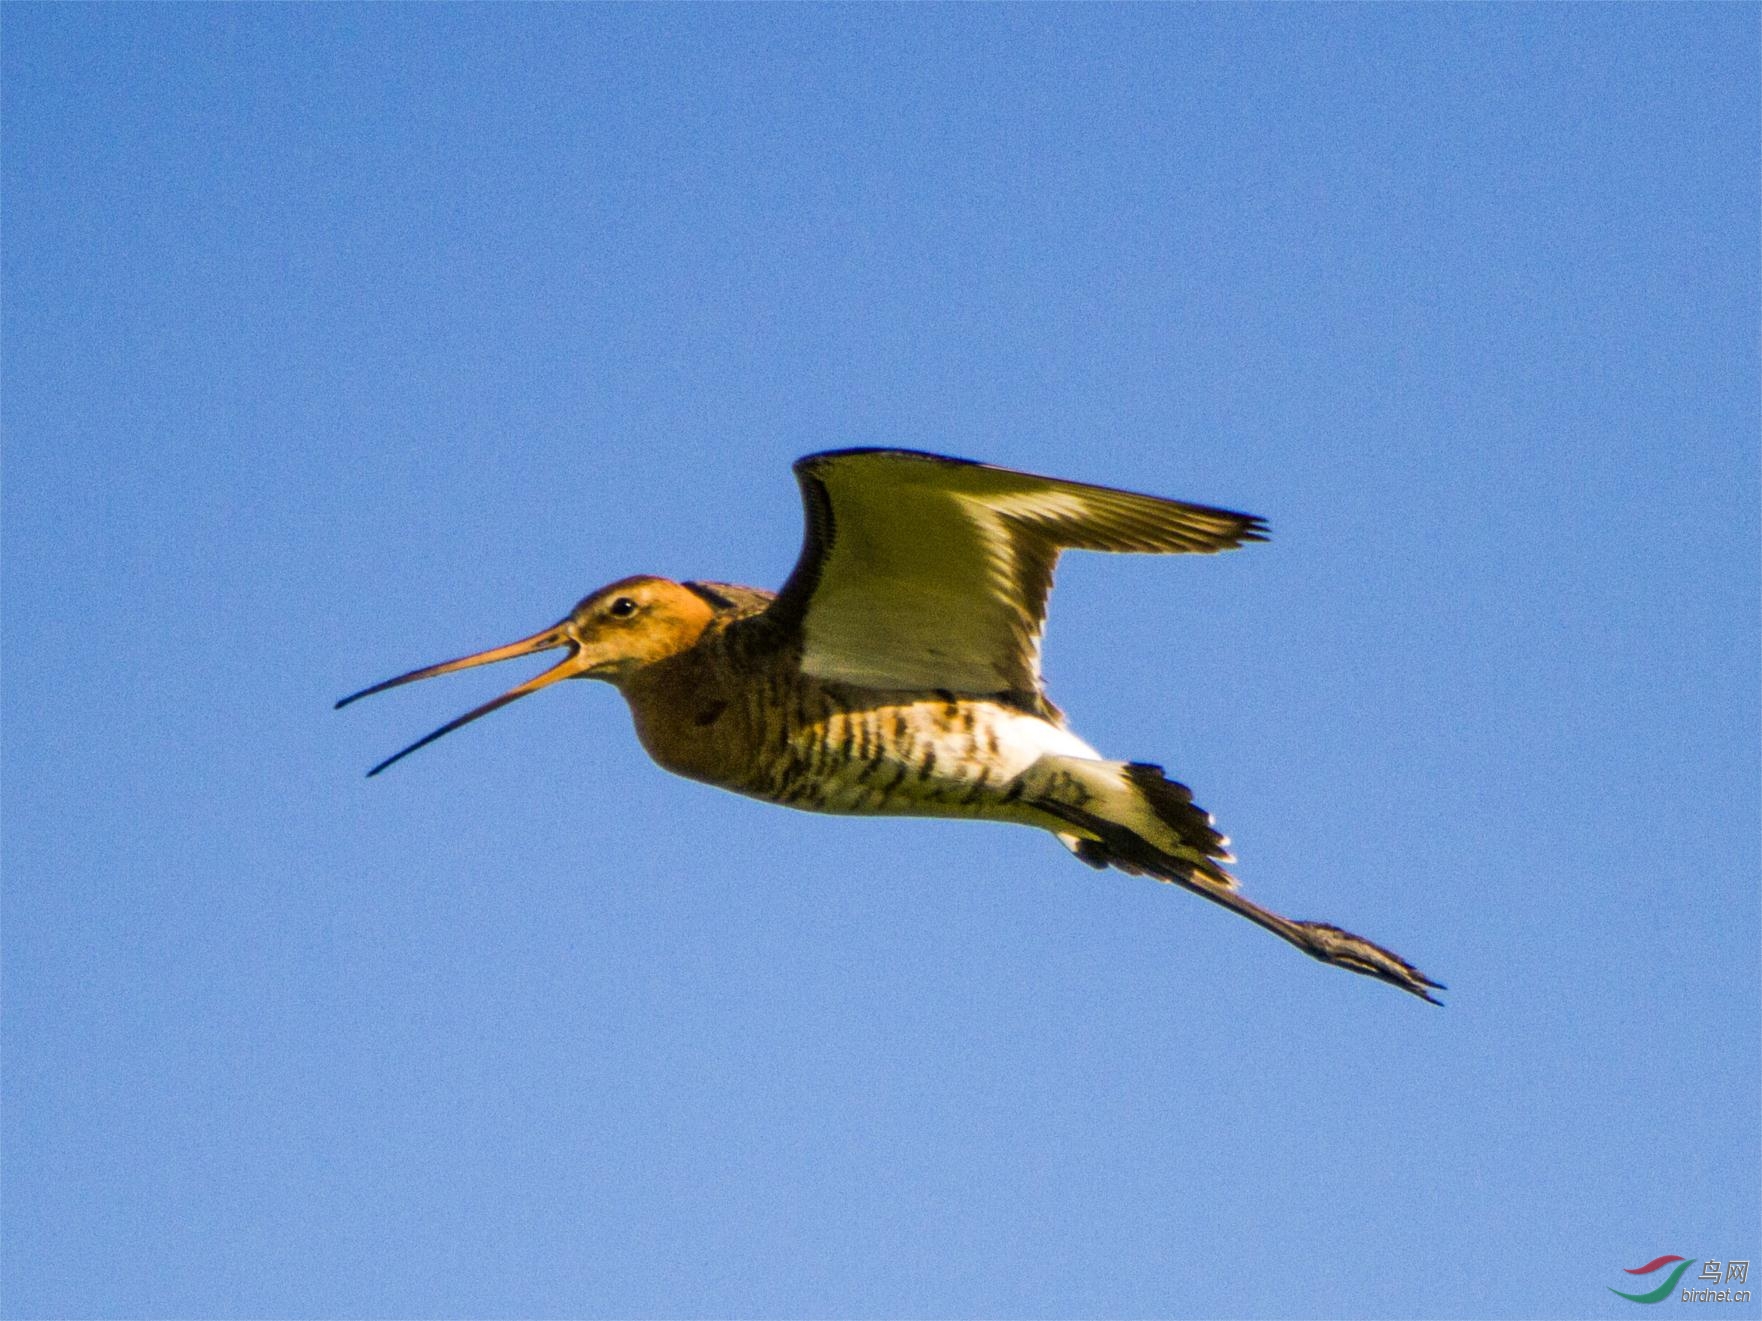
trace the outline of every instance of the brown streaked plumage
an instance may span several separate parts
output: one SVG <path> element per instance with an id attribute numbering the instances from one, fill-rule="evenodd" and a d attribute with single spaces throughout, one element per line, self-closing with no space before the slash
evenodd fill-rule
<path id="1" fill-rule="evenodd" d="M 1245 899 L 1222 864 L 1232 861 L 1208 814 L 1155 764 L 1108 760 L 1070 732 L 1043 690 L 1039 645 L 1056 558 L 1063 549 L 1212 553 L 1266 538 L 1264 524 L 1252 516 L 910 451 L 857 449 L 810 455 L 795 464 L 807 515 L 802 555 L 781 591 L 641 576 L 621 579 L 585 598 L 557 625 L 520 641 L 404 674 L 344 698 L 337 706 L 406 682 L 546 650 L 567 649 L 563 661 L 380 762 L 370 776 L 463 724 L 563 678 L 603 678 L 626 697 L 642 745 L 661 766 L 684 776 L 779 804 L 816 811 L 971 817 L 1051 830 L 1083 862 L 1167 880 L 1247 917 L 1319 960 L 1389 982 L 1430 1002 L 1439 986 L 1394 953 L 1332 925 L 1287 919 Z"/>

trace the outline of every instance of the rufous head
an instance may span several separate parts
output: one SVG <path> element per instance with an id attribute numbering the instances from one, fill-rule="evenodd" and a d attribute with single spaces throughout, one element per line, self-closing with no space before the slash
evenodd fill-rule
<path id="1" fill-rule="evenodd" d="M 699 641 L 715 614 L 708 600 L 680 583 L 654 576 L 635 576 L 619 580 L 583 598 L 564 619 L 545 631 L 503 646 L 415 670 L 359 691 L 335 703 L 338 708 L 366 696 L 417 680 L 557 648 L 568 648 L 568 655 L 556 665 L 438 729 L 375 766 L 368 774 L 373 776 L 410 753 L 480 717 L 564 678 L 598 678 L 619 686 L 646 667 L 686 651 Z"/>

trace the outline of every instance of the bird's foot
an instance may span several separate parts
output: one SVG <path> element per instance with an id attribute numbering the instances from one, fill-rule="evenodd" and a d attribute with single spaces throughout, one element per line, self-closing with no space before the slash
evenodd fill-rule
<path id="1" fill-rule="evenodd" d="M 1429 991 L 1446 989 L 1443 984 L 1435 982 L 1398 955 L 1361 937 L 1326 923 L 1296 921 L 1291 924 L 1302 932 L 1302 944 L 1306 951 L 1319 960 L 1382 980 L 1434 1004 L 1442 1004 Z"/>

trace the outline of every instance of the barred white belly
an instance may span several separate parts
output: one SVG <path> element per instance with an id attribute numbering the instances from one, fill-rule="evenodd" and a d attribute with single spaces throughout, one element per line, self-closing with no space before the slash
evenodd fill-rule
<path id="1" fill-rule="evenodd" d="M 989 701 L 928 699 L 834 713 L 799 729 L 791 740 L 793 776 L 767 796 L 788 805 L 834 813 L 988 817 L 1007 820 L 1038 820 L 1026 805 L 1011 811 L 1033 784 L 1029 771 L 1046 756 L 1099 759 L 1096 750 L 1072 733 L 1041 718 Z"/>

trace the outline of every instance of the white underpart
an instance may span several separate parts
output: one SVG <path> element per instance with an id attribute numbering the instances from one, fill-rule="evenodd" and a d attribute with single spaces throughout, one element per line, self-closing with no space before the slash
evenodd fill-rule
<path id="1" fill-rule="evenodd" d="M 873 772 L 860 761 L 830 770 L 820 811 L 978 817 L 1042 825 L 1074 851 L 1084 834 L 1035 806 L 1040 802 L 1062 803 L 1127 828 L 1167 853 L 1182 849 L 1182 841 L 1152 811 L 1124 773 L 1124 762 L 1108 760 L 1079 736 L 1044 719 L 993 703 L 976 703 L 973 709 L 986 755 L 981 763 L 972 759 L 973 736 L 955 728 L 915 731 L 910 762 L 895 754 Z M 927 777 L 918 772 L 927 751 L 935 754 L 935 772 Z M 1012 796 L 1009 790 L 1020 779 L 1024 788 Z M 983 789 L 973 796 L 983 770 Z"/>
<path id="2" fill-rule="evenodd" d="M 1002 707 L 986 707 L 987 711 L 994 712 L 991 727 L 997 735 L 999 755 L 1011 769 L 1006 773 L 1013 778 L 1047 756 L 1083 759 L 1101 763 L 1101 754 L 1077 735 L 1040 717 Z"/>
<path id="3" fill-rule="evenodd" d="M 971 708 L 976 727 L 973 733 L 923 716 L 926 709 L 941 707 L 940 702 L 902 706 L 913 728 L 909 744 L 889 744 L 879 765 L 873 767 L 861 756 L 824 770 L 822 810 L 859 813 L 893 812 L 930 815 L 956 815 L 1023 819 L 1022 811 L 991 810 L 1007 807 L 1004 798 L 1015 781 L 1027 775 L 1029 786 L 1039 783 L 1034 769 L 1052 760 L 1110 767 L 1091 746 L 1070 732 L 1036 716 L 991 702 L 974 702 Z M 922 769 L 927 757 L 933 758 L 933 769 L 927 776 Z M 891 724 L 892 716 L 883 712 L 881 724 Z M 976 785 L 984 788 L 969 801 Z"/>
<path id="4" fill-rule="evenodd" d="M 1068 800 L 1073 788 L 1087 798 L 1075 804 L 1091 815 L 1125 826 L 1166 853 L 1178 853 L 1187 847 L 1177 834 L 1157 816 L 1124 772 L 1126 763 L 1107 759 L 1074 733 L 1036 717 L 1000 709 L 997 730 L 1000 755 L 1008 745 L 1010 765 L 1021 767 L 1011 775 L 1027 775 L 1030 797 Z M 1074 831 L 1053 832 L 1074 853 L 1082 836 Z"/>

